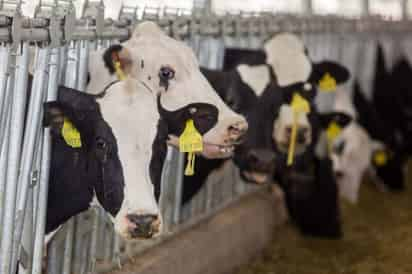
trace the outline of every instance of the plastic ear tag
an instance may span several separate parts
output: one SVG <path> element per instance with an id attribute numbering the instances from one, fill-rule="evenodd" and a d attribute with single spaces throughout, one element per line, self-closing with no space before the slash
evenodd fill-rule
<path id="1" fill-rule="evenodd" d="M 293 96 L 291 104 L 291 107 L 293 111 L 293 122 L 291 136 L 291 140 L 289 146 L 288 152 L 287 165 L 290 166 L 293 164 L 295 152 L 296 145 L 296 141 L 298 125 L 298 120 L 299 114 L 304 113 L 306 113 L 305 114 L 310 112 L 310 105 L 308 101 L 301 96 L 296 92 Z"/>
<path id="2" fill-rule="evenodd" d="M 320 91 L 325 92 L 332 92 L 336 91 L 337 86 L 336 79 L 332 77 L 329 73 L 326 73 L 319 82 L 319 87 Z"/>
<path id="3" fill-rule="evenodd" d="M 304 113 L 309 113 L 310 111 L 310 105 L 308 101 L 296 92 L 295 92 L 292 99 L 291 103 L 291 107 L 292 109 L 295 114 Z"/>
<path id="4" fill-rule="evenodd" d="M 79 132 L 74 126 L 70 120 L 65 117 L 64 120 L 62 130 L 61 132 L 64 139 L 67 145 L 73 148 L 81 148 L 82 145 L 81 140 L 81 136 Z"/>
<path id="5" fill-rule="evenodd" d="M 387 153 L 384 151 L 379 151 L 374 154 L 373 159 L 374 164 L 379 167 L 384 166 L 387 164 L 388 158 Z"/>
<path id="6" fill-rule="evenodd" d="M 120 61 L 114 61 L 114 66 L 116 74 L 119 80 L 124 80 L 126 77 L 121 67 L 121 65 Z"/>
<path id="7" fill-rule="evenodd" d="M 342 130 L 342 128 L 335 122 L 331 122 L 326 132 L 328 141 L 331 143 L 332 142 L 338 137 Z"/>
<path id="8" fill-rule="evenodd" d="M 190 176 L 194 175 L 195 152 L 203 152 L 203 143 L 202 136 L 197 130 L 194 125 L 194 120 L 190 119 L 186 121 L 186 126 L 183 132 L 179 138 L 179 146 L 180 152 L 188 152 L 188 162 L 185 171 L 185 176 Z"/>

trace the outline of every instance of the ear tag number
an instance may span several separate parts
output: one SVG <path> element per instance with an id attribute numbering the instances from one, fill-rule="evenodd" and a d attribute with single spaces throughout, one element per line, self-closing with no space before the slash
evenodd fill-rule
<path id="1" fill-rule="evenodd" d="M 329 125 L 329 126 L 326 131 L 327 141 L 328 139 L 328 145 L 329 151 L 331 151 L 334 140 L 339 136 L 342 130 L 342 128 L 335 122 L 331 122 Z"/>
<path id="2" fill-rule="evenodd" d="M 121 65 L 120 61 L 114 61 L 114 64 L 115 72 L 119 80 L 121 80 L 121 81 L 126 79 L 126 77 L 121 67 Z"/>
<path id="3" fill-rule="evenodd" d="M 384 151 L 379 151 L 375 153 L 373 157 L 373 161 L 376 166 L 381 167 L 386 165 L 388 161 L 388 156 L 386 152 Z"/>
<path id="4" fill-rule="evenodd" d="M 179 138 L 179 146 L 180 152 L 188 152 L 188 162 L 184 173 L 186 176 L 190 176 L 194 175 L 195 156 L 195 152 L 203 152 L 203 143 L 202 136 L 197 130 L 194 125 L 194 121 L 190 118 L 186 123 L 185 129 Z"/>
<path id="5" fill-rule="evenodd" d="M 68 146 L 72 147 L 73 148 L 81 148 L 82 145 L 81 140 L 81 136 L 79 132 L 74 126 L 71 122 L 70 120 L 65 117 L 64 119 L 63 126 L 61 131 L 63 138 Z"/>
<path id="6" fill-rule="evenodd" d="M 326 73 L 319 82 L 319 87 L 320 91 L 325 92 L 332 92 L 336 91 L 337 86 L 336 79 L 331 76 L 330 73 Z"/>
<path id="7" fill-rule="evenodd" d="M 287 166 L 291 166 L 293 164 L 294 160 L 296 141 L 298 126 L 298 121 L 299 115 L 303 113 L 304 114 L 310 113 L 310 105 L 308 101 L 301 96 L 296 92 L 295 92 L 292 99 L 291 106 L 293 113 L 293 122 L 291 136 L 291 140 L 289 145 L 287 162 Z"/>

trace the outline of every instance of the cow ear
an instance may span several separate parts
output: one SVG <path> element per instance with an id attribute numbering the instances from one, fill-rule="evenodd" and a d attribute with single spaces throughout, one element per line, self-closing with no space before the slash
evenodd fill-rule
<path id="1" fill-rule="evenodd" d="M 53 102 L 48 102 L 44 104 L 44 110 L 43 127 L 50 127 L 53 136 L 60 136 L 65 141 L 67 145 L 73 148 L 78 148 L 82 147 L 82 138 L 80 133 L 77 128 L 72 121 L 72 113 L 69 108 L 60 102 L 55 101 Z"/>
<path id="2" fill-rule="evenodd" d="M 345 67 L 337 63 L 329 61 L 324 61 L 319 63 L 313 64 L 313 71 L 311 77 L 311 82 L 316 83 L 318 86 L 320 91 L 327 92 L 332 92 L 336 90 L 336 86 L 344 83 L 349 80 L 350 76 L 349 70 Z"/>
<path id="3" fill-rule="evenodd" d="M 131 70 L 132 61 L 130 53 L 125 47 L 119 44 L 110 46 L 103 54 L 103 59 L 104 63 L 110 74 L 114 74 L 115 72 L 119 79 L 119 80 L 123 80 L 122 78 L 126 77 L 129 74 Z"/>
<path id="4" fill-rule="evenodd" d="M 344 128 L 349 125 L 349 123 L 353 120 L 351 116 L 346 114 L 342 112 L 329 112 L 331 113 L 327 113 L 319 114 L 320 119 L 321 127 L 325 129 L 329 127 L 331 123 L 334 123 L 341 128 Z"/>

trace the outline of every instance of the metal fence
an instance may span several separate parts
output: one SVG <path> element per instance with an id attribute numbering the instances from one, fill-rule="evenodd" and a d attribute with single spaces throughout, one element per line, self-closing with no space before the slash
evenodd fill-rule
<path id="1" fill-rule="evenodd" d="M 263 42 L 275 33 L 286 31 L 298 33 L 305 42 L 314 62 L 325 58 L 337 60 L 349 67 L 353 75 L 360 80 L 365 92 L 370 93 L 373 74 L 376 43 L 382 43 L 391 65 L 401 53 L 412 57 L 411 42 L 407 35 L 412 28 L 410 21 L 392 22 L 370 17 L 354 20 L 337 17 L 299 17 L 291 15 L 255 14 L 230 14 L 220 16 L 169 8 L 164 10 L 145 8 L 142 17 L 137 16 L 138 7 L 123 7 L 117 21 L 104 19 L 104 7 L 101 2 L 86 2 L 81 19 L 76 19 L 73 4 L 69 1 L 56 1 L 52 4 L 40 3 L 34 19 L 23 18 L 19 12 L 19 2 L 7 8 L 3 5 L 0 11 L 0 242 L 0 273 L 14 273 L 19 260 L 19 273 L 38 274 L 42 272 L 43 245 L 50 150 L 50 131 L 41 127 L 43 102 L 56 99 L 57 83 L 85 91 L 87 76 L 88 55 L 91 51 L 109 46 L 114 41 L 127 39 L 133 25 L 142 20 L 154 20 L 171 36 L 185 41 L 193 48 L 202 66 L 213 68 L 222 68 L 225 47 L 261 48 Z M 47 249 L 47 269 L 50 274 L 65 273 L 101 273 L 121 266 L 122 262 L 151 246 L 158 244 L 175 233 L 213 214 L 245 193 L 254 189 L 241 181 L 237 170 L 229 160 L 226 164 L 224 171 L 211 175 L 207 184 L 188 205 L 182 208 L 180 203 L 183 177 L 183 156 L 169 147 L 162 176 L 162 194 L 160 204 L 167 233 L 153 240 L 125 243 L 114 233 L 109 219 L 97 205 L 93 205 L 90 210 L 71 219 L 54 237 Z M 321 111 L 331 107 L 333 95 L 325 95 L 318 101 Z M 29 71 L 33 73 L 30 97 L 27 93 Z"/>

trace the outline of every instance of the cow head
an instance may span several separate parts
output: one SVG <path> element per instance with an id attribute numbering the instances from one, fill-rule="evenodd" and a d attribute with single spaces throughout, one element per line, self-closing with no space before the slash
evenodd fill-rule
<path id="1" fill-rule="evenodd" d="M 310 120 L 310 112 L 303 112 L 297 113 L 293 111 L 292 102 L 293 96 L 298 95 L 307 101 L 313 109 L 314 107 L 314 99 L 318 93 L 318 90 L 328 92 L 334 91 L 337 85 L 345 82 L 349 79 L 350 75 L 348 70 L 335 62 L 325 61 L 318 63 L 312 63 L 303 42 L 295 35 L 288 33 L 282 33 L 275 36 L 264 44 L 266 61 L 271 67 L 275 78 L 280 90 L 284 93 L 283 102 L 279 109 L 279 113 L 274 123 L 274 128 L 273 137 L 276 144 L 280 151 L 285 153 L 289 146 L 293 123 L 297 123 L 297 137 L 296 154 L 300 154 L 304 152 L 306 147 L 312 142 L 312 128 Z"/>
<path id="2" fill-rule="evenodd" d="M 192 103 L 208 103 L 216 106 L 219 112 L 217 124 L 203 136 L 204 148 L 203 155 L 208 158 L 227 158 L 233 154 L 234 145 L 238 144 L 247 129 L 247 123 L 245 119 L 226 106 L 200 72 L 197 61 L 192 50 L 182 42 L 173 39 L 167 36 L 154 23 L 146 22 L 138 25 L 130 40 L 120 45 L 115 45 L 109 48 L 104 55 L 104 61 L 109 73 L 114 74 L 116 70 L 115 65 L 119 63 L 126 77 L 127 89 L 130 92 L 142 87 L 154 97 L 160 94 L 163 107 L 169 111 L 174 111 Z M 170 144 L 177 145 L 176 138 L 172 136 Z"/>
<path id="3" fill-rule="evenodd" d="M 110 127 L 103 118 L 99 108 L 93 96 L 60 86 L 58 101 L 45 103 L 44 126 L 50 126 L 53 139 L 53 151 L 51 164 L 49 194 L 46 231 L 48 232 L 55 229 L 69 218 L 87 209 L 94 195 L 105 210 L 113 217 L 119 212 L 124 196 L 124 180 L 122 168 L 118 152 L 117 142 Z"/>
<path id="4" fill-rule="evenodd" d="M 119 80 L 108 85 L 98 100 L 103 117 L 111 127 L 118 143 L 120 160 L 122 164 L 125 183 L 125 199 L 115 219 L 115 228 L 125 237 L 153 236 L 160 231 L 162 222 L 158 206 L 160 191 L 160 176 L 166 151 L 166 142 L 178 146 L 177 138 L 182 132 L 188 119 L 193 119 L 196 129 L 203 135 L 204 149 L 203 154 L 208 157 L 219 158 L 230 157 L 233 152 L 233 146 L 240 141 L 247 128 L 246 120 L 229 109 L 218 96 L 201 74 L 193 53 L 185 44 L 167 37 L 154 23 L 143 23 L 137 27 L 130 40 L 120 45 L 113 46 L 105 51 L 103 59 L 108 72 L 115 75 Z M 92 77 L 91 82 L 100 80 Z M 147 227 L 142 233 L 141 228 Z"/>

